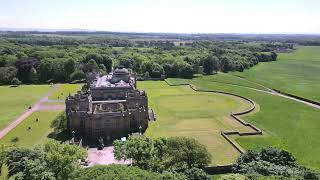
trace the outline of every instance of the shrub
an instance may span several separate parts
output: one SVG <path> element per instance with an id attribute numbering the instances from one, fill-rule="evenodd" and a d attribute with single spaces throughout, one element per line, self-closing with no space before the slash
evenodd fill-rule
<path id="1" fill-rule="evenodd" d="M 246 180 L 247 179 L 246 176 L 239 174 L 226 174 L 228 175 L 224 175 L 219 178 L 219 180 Z"/>
<path id="2" fill-rule="evenodd" d="M 171 180 L 183 180 L 187 179 L 183 175 L 175 173 L 166 173 L 162 174 L 148 171 L 140 169 L 136 167 L 133 167 L 121 165 L 111 165 L 109 166 L 96 166 L 91 168 L 85 169 L 83 169 L 79 172 L 76 174 L 74 179 L 78 180 L 82 180 L 103 179 L 117 179 L 128 180 L 135 179 L 154 180 L 164 180 L 162 179 Z"/>
<path id="3" fill-rule="evenodd" d="M 184 171 L 184 173 L 189 180 L 208 180 L 210 179 L 208 175 L 201 169 L 197 168 L 190 168 L 192 169 L 188 169 Z"/>
<path id="4" fill-rule="evenodd" d="M 250 150 L 246 153 L 242 154 L 238 159 L 234 167 L 234 171 L 239 173 L 248 174 L 257 174 L 265 176 L 285 177 L 296 178 L 315 179 L 319 179 L 319 175 L 318 173 L 304 167 L 297 166 L 296 161 L 292 154 L 284 150 L 268 147 L 269 148 L 264 148 L 259 151 L 254 151 Z"/>
<path id="5" fill-rule="evenodd" d="M 18 78 L 14 77 L 11 82 L 11 84 L 17 86 L 21 84 L 21 82 Z"/>

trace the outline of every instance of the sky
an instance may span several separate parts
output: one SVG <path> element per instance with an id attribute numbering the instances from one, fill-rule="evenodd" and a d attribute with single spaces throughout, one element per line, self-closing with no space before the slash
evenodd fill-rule
<path id="1" fill-rule="evenodd" d="M 129 32 L 159 32 L 182 33 L 251 33 L 262 34 L 260 33 L 320 34 L 320 0 L 0 0 L 0 28 L 21 28 L 44 29 L 78 29 Z"/>

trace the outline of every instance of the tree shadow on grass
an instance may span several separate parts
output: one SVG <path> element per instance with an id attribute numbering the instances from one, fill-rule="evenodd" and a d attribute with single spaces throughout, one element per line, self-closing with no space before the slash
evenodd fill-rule
<path id="1" fill-rule="evenodd" d="M 47 137 L 50 139 L 52 139 L 62 142 L 68 141 L 68 140 L 72 139 L 72 135 L 71 134 L 68 130 L 63 130 L 65 131 L 58 132 L 60 133 L 52 132 L 50 134 L 49 133 Z"/>

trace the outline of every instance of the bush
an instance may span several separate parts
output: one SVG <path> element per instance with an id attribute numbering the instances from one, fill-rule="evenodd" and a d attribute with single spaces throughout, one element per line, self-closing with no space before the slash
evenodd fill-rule
<path id="1" fill-rule="evenodd" d="M 228 175 L 223 175 L 218 179 L 221 180 L 247 180 L 246 176 L 239 174 L 226 174 Z"/>
<path id="2" fill-rule="evenodd" d="M 14 77 L 11 82 L 12 85 L 18 86 L 22 83 L 21 82 L 18 78 Z"/>
<path id="3" fill-rule="evenodd" d="M 210 179 L 208 175 L 201 169 L 197 168 L 190 168 L 192 169 L 188 169 L 184 171 L 184 173 L 189 180 L 208 180 Z"/>
<path id="4" fill-rule="evenodd" d="M 257 174 L 265 176 L 275 176 L 284 177 L 297 178 L 314 179 L 318 179 L 320 174 L 304 167 L 297 166 L 296 161 L 292 154 L 284 150 L 268 147 L 269 148 L 264 148 L 259 151 L 253 151 L 251 150 L 243 154 L 238 158 L 237 162 L 234 167 L 234 171 L 238 173 L 251 174 Z"/>
<path id="5" fill-rule="evenodd" d="M 187 179 L 183 175 L 175 173 L 176 174 L 168 173 L 161 174 L 159 173 L 151 172 L 137 168 L 138 167 L 133 167 L 121 165 L 111 165 L 109 166 L 96 166 L 91 168 L 85 169 L 83 169 L 79 172 L 76 174 L 74 179 L 78 180 L 82 180 L 103 179 L 115 179 L 130 180 L 134 179 L 155 180 L 164 180 L 162 179 L 171 180 L 183 180 Z"/>

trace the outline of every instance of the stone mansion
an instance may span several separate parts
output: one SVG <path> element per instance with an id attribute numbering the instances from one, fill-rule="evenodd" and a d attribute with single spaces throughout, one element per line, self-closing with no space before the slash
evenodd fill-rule
<path id="1" fill-rule="evenodd" d="M 102 138 L 106 140 L 110 140 L 126 136 L 132 133 L 138 132 L 142 133 L 147 129 L 149 120 L 154 120 L 154 115 L 152 110 L 148 108 L 148 98 L 145 91 L 136 89 L 136 76 L 131 70 L 123 68 L 118 68 L 107 75 L 102 76 L 96 73 L 91 73 L 87 78 L 87 83 L 88 89 L 86 93 L 78 92 L 74 96 L 69 95 L 66 99 L 66 106 L 67 124 L 68 128 L 77 138 L 94 139 Z"/>

